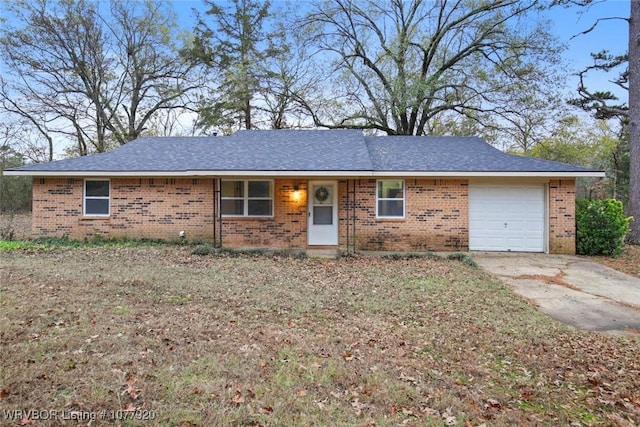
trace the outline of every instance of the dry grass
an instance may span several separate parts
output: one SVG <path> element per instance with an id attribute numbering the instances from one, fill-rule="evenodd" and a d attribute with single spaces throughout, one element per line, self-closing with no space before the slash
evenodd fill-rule
<path id="1" fill-rule="evenodd" d="M 616 257 L 602 256 L 598 256 L 588 257 L 591 259 L 622 272 L 640 278 L 640 245 L 626 245 L 625 246 L 621 254 Z"/>
<path id="2" fill-rule="evenodd" d="M 17 214 L 2 213 L 0 216 L 0 239 L 6 239 L 10 236 L 12 240 L 25 240 L 31 238 L 31 213 L 15 213 Z"/>
<path id="3" fill-rule="evenodd" d="M 154 421 L 120 421 L 121 425 L 276 425 L 280 426 L 369 425 L 553 425 L 632 425 L 640 423 L 640 341 L 573 330 L 546 317 L 489 276 L 456 260 L 349 258 L 338 260 L 301 260 L 259 257 L 202 257 L 191 255 L 187 248 L 161 246 L 148 248 L 114 248 L 61 249 L 45 252 L 8 251 L 0 253 L 0 409 L 44 409 L 95 412 L 126 409 L 153 410 Z M 93 425 L 108 424 L 99 419 Z"/>

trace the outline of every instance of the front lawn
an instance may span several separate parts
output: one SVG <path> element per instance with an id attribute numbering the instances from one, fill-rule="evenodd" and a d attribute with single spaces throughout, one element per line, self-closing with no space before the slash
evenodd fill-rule
<path id="1" fill-rule="evenodd" d="M 640 340 L 574 330 L 549 318 L 483 272 L 457 260 L 360 258 L 333 260 L 254 256 L 196 256 L 186 247 L 159 245 L 138 247 L 102 247 L 8 250 L 0 252 L 0 409 L 6 417 L 15 409 L 53 410 L 67 414 L 98 414 L 92 425 L 240 425 L 253 426 L 398 425 L 493 425 L 632 425 L 640 422 Z M 121 420 L 125 414 L 154 420 Z M 36 421 L 36 425 L 61 425 L 59 421 Z"/>

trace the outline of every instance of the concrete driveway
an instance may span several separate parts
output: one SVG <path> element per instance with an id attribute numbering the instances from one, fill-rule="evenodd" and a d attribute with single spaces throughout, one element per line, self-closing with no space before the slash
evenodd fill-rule
<path id="1" fill-rule="evenodd" d="M 536 303 L 541 311 L 562 322 L 583 329 L 640 336 L 640 279 L 622 273 L 602 265 L 577 256 L 519 253 L 495 253 L 475 252 L 471 256 L 481 267 L 512 287 L 514 291 Z"/>

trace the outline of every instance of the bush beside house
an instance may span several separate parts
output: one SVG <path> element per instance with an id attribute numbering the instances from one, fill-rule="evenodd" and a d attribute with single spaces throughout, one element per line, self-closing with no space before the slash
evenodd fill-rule
<path id="1" fill-rule="evenodd" d="M 579 255 L 609 255 L 614 256 L 619 254 L 623 248 L 625 236 L 630 232 L 630 222 L 633 218 L 624 216 L 623 206 L 621 202 L 615 199 L 597 200 L 584 200 L 576 201 L 576 250 Z"/>

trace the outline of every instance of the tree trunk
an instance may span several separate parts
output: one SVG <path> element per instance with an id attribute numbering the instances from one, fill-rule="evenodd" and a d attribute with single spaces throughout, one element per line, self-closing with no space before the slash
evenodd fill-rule
<path id="1" fill-rule="evenodd" d="M 245 129 L 252 129 L 251 114 L 251 101 L 248 97 L 245 101 L 244 112 L 245 110 Z"/>
<path id="2" fill-rule="evenodd" d="M 631 232 L 628 237 L 629 242 L 635 244 L 640 244 L 640 1 L 636 0 L 631 0 L 631 7 L 629 27 L 629 48 L 628 52 L 629 66 L 629 102 L 630 148 L 629 193 L 629 203 L 628 208 L 629 214 L 635 218 L 631 223 Z"/>

